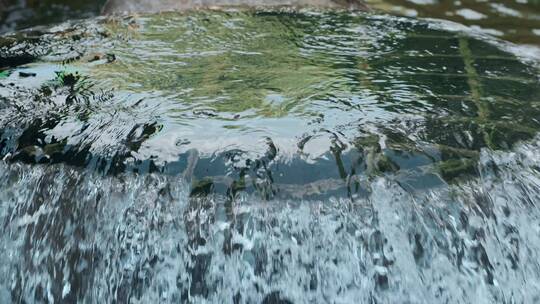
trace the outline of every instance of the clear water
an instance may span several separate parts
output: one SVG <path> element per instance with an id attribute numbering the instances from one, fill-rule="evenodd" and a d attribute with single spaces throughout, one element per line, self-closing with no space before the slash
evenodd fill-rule
<path id="1" fill-rule="evenodd" d="M 467 26 L 471 29 L 515 43 L 537 47 L 540 45 L 540 0 L 497 0 L 493 1 L 475 0 L 446 1 L 440 0 L 367 0 L 368 5 L 377 10 L 414 17 L 433 18 L 455 22 L 463 26 Z"/>
<path id="2" fill-rule="evenodd" d="M 538 273 L 539 221 L 537 208 L 539 184 L 539 96 L 538 61 L 512 44 L 442 22 L 363 14 L 307 11 L 303 12 L 228 12 L 151 15 L 116 19 L 102 18 L 58 26 L 46 31 L 21 32 L 2 38 L 0 92 L 0 153 L 1 159 L 0 218 L 4 232 L 0 238 L 0 298 L 6 302 L 203 302 L 274 303 L 333 302 L 488 303 L 537 302 L 540 295 Z"/>

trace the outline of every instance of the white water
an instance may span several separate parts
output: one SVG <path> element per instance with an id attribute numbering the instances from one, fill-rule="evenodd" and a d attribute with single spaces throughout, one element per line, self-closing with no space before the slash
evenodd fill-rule
<path id="1" fill-rule="evenodd" d="M 196 303 L 259 303 L 280 298 L 299 303 L 537 303 L 540 299 L 540 212 L 537 205 L 540 201 L 540 139 L 533 143 L 520 145 L 512 152 L 482 152 L 479 167 L 481 178 L 454 185 L 419 191 L 405 190 L 390 176 L 361 181 L 369 185 L 369 197 L 353 201 L 337 199 L 325 201 L 261 201 L 253 197 L 243 197 L 232 203 L 220 198 L 189 198 L 186 185 L 180 177 L 126 174 L 114 177 L 104 177 L 63 165 L 40 166 L 2 163 L 0 169 L 0 221 L 4 233 L 0 237 L 0 302 L 43 302 L 124 303 L 171 303 L 186 300 Z"/>

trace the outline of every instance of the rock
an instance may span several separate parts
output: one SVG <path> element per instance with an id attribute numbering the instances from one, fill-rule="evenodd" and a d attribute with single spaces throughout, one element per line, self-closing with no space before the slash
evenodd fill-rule
<path id="1" fill-rule="evenodd" d="M 262 303 L 265 304 L 292 304 L 292 302 L 290 300 L 283 298 L 280 292 L 276 291 L 270 293 L 263 299 Z"/>
<path id="2" fill-rule="evenodd" d="M 29 72 L 25 72 L 21 71 L 20 73 L 19 71 L 19 76 L 23 78 L 34 77 L 36 76 L 36 73 Z"/>

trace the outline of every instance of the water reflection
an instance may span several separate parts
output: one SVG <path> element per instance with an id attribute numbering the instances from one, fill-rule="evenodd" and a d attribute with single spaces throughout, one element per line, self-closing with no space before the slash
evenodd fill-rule
<path id="1" fill-rule="evenodd" d="M 445 1 L 441 0 L 426 1 L 412 0 L 367 0 L 368 4 L 375 9 L 409 16 L 435 18 L 453 21 L 501 38 L 512 42 L 521 44 L 540 45 L 540 36 L 538 32 L 540 28 L 540 3 L 535 0 L 525 0 L 521 1 L 505 0 L 488 1 L 476 0 Z"/>
<path id="2" fill-rule="evenodd" d="M 71 0 L 2 0 L 0 3 L 0 33 L 36 26 L 50 25 L 72 19 L 88 18 L 99 14 L 102 7 L 106 0 L 93 0 L 89 1 Z"/>
<path id="3" fill-rule="evenodd" d="M 10 69 L 1 83 L 4 102 L 2 156 L 12 160 L 40 163 L 66 162 L 106 173 L 159 171 L 170 174 L 187 174 L 194 184 L 211 182 L 213 191 L 235 194 L 237 189 L 260 192 L 267 199 L 279 194 L 300 196 L 304 193 L 332 195 L 339 189 L 348 195 L 361 195 L 363 189 L 354 183 L 356 177 L 411 171 L 418 173 L 417 187 L 422 187 L 446 181 L 476 173 L 475 166 L 480 149 L 510 149 L 516 141 L 534 137 L 539 127 L 537 101 L 540 92 L 536 67 L 521 62 L 514 56 L 487 42 L 461 34 L 432 28 L 429 23 L 393 18 L 333 13 L 284 14 L 254 13 L 171 14 L 114 20 L 103 19 L 100 24 L 72 29 L 55 29 L 65 38 L 52 40 L 46 35 L 35 39 L 51 42 L 50 50 L 41 51 L 49 60 L 37 60 L 32 64 Z M 36 82 L 23 82 L 21 72 L 33 75 L 32 80 L 47 79 L 36 87 Z M 69 47 L 74 36 L 80 49 Z M 50 60 L 63 60 L 63 66 L 56 66 Z"/>

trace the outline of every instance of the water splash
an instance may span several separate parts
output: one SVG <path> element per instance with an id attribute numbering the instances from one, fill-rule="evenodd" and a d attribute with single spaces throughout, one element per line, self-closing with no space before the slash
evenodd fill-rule
<path id="1" fill-rule="evenodd" d="M 12 164 L 1 164 L 0 219 L 3 226 L 1 245 L 3 301 L 32 301 L 97 303 L 102 301 L 165 302 L 191 301 L 252 303 L 272 298 L 287 299 L 293 303 L 358 301 L 392 302 L 396 301 L 452 303 L 535 302 L 540 295 L 538 263 L 540 219 L 537 206 L 540 182 L 539 167 L 539 140 L 523 145 L 512 152 L 482 152 L 479 168 L 481 178 L 450 186 L 440 186 L 424 191 L 412 191 L 390 176 L 368 181 L 369 196 L 352 201 L 340 199 L 317 201 L 262 201 L 256 196 L 245 195 L 233 201 L 220 196 L 190 197 L 186 182 L 180 178 L 155 174 L 145 175 L 127 174 L 105 178 L 73 167 Z"/>

